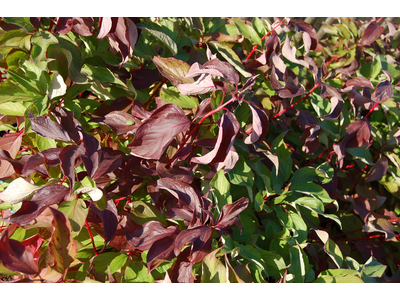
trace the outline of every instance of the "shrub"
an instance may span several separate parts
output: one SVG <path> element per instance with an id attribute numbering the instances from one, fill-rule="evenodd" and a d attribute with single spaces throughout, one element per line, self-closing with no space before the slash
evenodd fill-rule
<path id="1" fill-rule="evenodd" d="M 315 29 L 302 19 L 266 18 L 9 18 L 0 21 L 0 65 L 3 77 L 0 87 L 1 138 L 0 143 L 1 212 L 0 273 L 19 282 L 384 282 L 400 280 L 399 219 L 400 162 L 398 145 L 400 117 L 398 92 L 400 75 L 398 24 L 381 18 L 360 20 L 339 17 L 332 25 L 323 24 L 324 38 L 319 38 Z"/>

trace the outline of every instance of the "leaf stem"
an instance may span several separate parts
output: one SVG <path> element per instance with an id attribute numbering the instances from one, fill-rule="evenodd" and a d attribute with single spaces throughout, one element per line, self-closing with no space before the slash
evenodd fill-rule
<path id="1" fill-rule="evenodd" d="M 367 118 L 378 105 L 379 104 L 377 101 L 367 114 L 367 115 L 363 117 L 366 118 Z"/>
<path id="2" fill-rule="evenodd" d="M 85 225 L 88 231 L 91 241 L 94 251 L 96 257 L 98 254 L 97 250 L 95 246 L 93 235 L 91 231 L 88 223 L 86 219 L 85 221 Z"/>
<path id="3" fill-rule="evenodd" d="M 280 18 L 280 22 L 273 28 L 262 37 L 261 40 L 262 41 L 272 32 L 277 28 L 283 23 L 284 19 Z M 249 55 L 248 55 L 246 59 L 250 59 L 250 58 L 256 50 L 258 46 L 258 44 L 255 44 L 252 49 L 252 50 Z"/>
<path id="4" fill-rule="evenodd" d="M 319 81 L 319 82 L 315 84 L 313 88 L 309 91 L 301 98 L 295 103 L 292 104 L 288 107 L 275 115 L 271 118 L 271 120 L 276 118 L 283 114 L 284 113 L 288 110 L 292 108 L 302 101 L 304 99 L 310 95 L 316 88 L 320 87 L 321 81 Z"/>

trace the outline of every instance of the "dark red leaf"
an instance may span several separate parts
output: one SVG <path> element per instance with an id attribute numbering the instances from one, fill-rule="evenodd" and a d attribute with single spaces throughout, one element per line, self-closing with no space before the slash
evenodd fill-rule
<path id="1" fill-rule="evenodd" d="M 379 25 L 374 21 L 367 26 L 367 27 L 362 37 L 361 44 L 363 46 L 369 45 L 375 41 L 382 33 L 384 29 L 383 27 Z"/>
<path id="2" fill-rule="evenodd" d="M 259 108 L 256 104 L 252 102 L 248 102 L 249 105 L 251 109 L 252 113 L 253 120 L 252 121 L 252 131 L 250 135 L 246 138 L 244 142 L 247 144 L 255 144 L 263 140 L 268 132 L 269 124 L 268 116 L 264 110 Z"/>
<path id="3" fill-rule="evenodd" d="M 160 178 L 169 178 L 183 182 L 187 184 L 189 184 L 193 181 L 194 177 L 192 169 L 187 167 L 179 166 L 175 166 L 170 169 L 166 169 L 166 164 L 158 162 L 157 160 L 156 167 L 156 171 L 157 173 Z"/>
<path id="4" fill-rule="evenodd" d="M 84 150 L 81 143 L 81 145 L 69 145 L 63 148 L 59 155 L 59 157 L 61 161 L 61 167 L 64 174 L 69 179 L 70 183 L 70 188 L 72 191 L 74 186 L 75 180 L 75 162 L 79 157 L 80 156 L 84 155 Z"/>
<path id="5" fill-rule="evenodd" d="M 340 115 L 342 111 L 344 106 L 344 102 L 336 97 L 332 97 L 330 103 L 331 101 L 331 111 L 328 115 L 322 116 L 321 117 L 322 119 L 331 120 L 336 120 Z"/>
<path id="6" fill-rule="evenodd" d="M 224 78 L 231 83 L 237 85 L 239 82 L 239 76 L 236 72 L 232 65 L 227 62 L 223 62 L 221 61 L 217 58 L 210 60 L 203 64 L 203 68 L 204 67 L 209 70 L 217 70 L 222 73 L 223 77 Z"/>
<path id="7" fill-rule="evenodd" d="M 25 164 L 26 164 L 27 160 L 32 156 L 30 155 L 25 155 L 18 159 L 13 159 L 8 151 L 0 149 L 0 160 L 8 162 L 9 163 L 13 166 L 15 173 L 20 174 L 21 174 Z"/>
<path id="8" fill-rule="evenodd" d="M 23 167 L 22 172 L 21 172 L 24 177 L 28 176 L 34 173 L 40 173 L 46 176 L 49 176 L 48 172 L 44 164 L 46 162 L 45 158 L 43 154 L 39 152 L 34 155 L 30 156 Z"/>
<path id="9" fill-rule="evenodd" d="M 100 25 L 99 35 L 98 33 L 97 39 L 99 39 L 103 38 L 108 34 L 111 29 L 112 25 L 112 18 L 110 17 L 101 17 L 99 21 Z"/>
<path id="10" fill-rule="evenodd" d="M 394 93 L 393 94 L 393 89 L 390 82 L 385 80 L 385 81 L 380 82 L 377 86 L 375 92 L 372 94 L 373 100 L 379 103 L 383 103 L 389 99 L 389 98 L 393 97 Z"/>
<path id="11" fill-rule="evenodd" d="M 172 282 L 175 283 L 193 283 L 194 281 L 194 277 L 192 273 L 192 270 L 194 263 L 190 261 L 188 257 L 190 256 L 190 248 L 187 248 L 177 256 L 177 259 L 173 265 L 171 269 L 171 272 L 170 277 Z"/>
<path id="12" fill-rule="evenodd" d="M 117 135 L 125 134 L 129 134 L 133 133 L 135 129 L 139 127 L 142 122 L 130 114 L 120 111 L 113 111 L 100 118 L 94 118 L 89 121 L 95 122 L 109 126 Z"/>
<path id="13" fill-rule="evenodd" d="M 380 180 L 386 173 L 388 169 L 388 161 L 385 157 L 381 157 L 375 164 L 371 169 L 367 175 L 364 179 L 364 180 L 367 184 L 368 182 Z"/>
<path id="14" fill-rule="evenodd" d="M 193 120 L 204 117 L 206 114 L 212 111 L 211 100 L 211 98 L 210 97 L 201 101 L 200 105 L 198 106 Z"/>
<path id="15" fill-rule="evenodd" d="M 92 176 L 92 179 L 96 179 L 100 177 L 105 174 L 110 173 L 116 169 L 121 166 L 124 153 L 118 150 L 114 150 L 108 147 L 104 147 L 99 150 L 100 153 L 99 158 L 99 164 L 97 168 L 97 169 Z"/>
<path id="16" fill-rule="evenodd" d="M 303 39 L 305 47 L 307 52 L 310 50 L 315 50 L 317 46 L 318 42 L 318 39 L 316 31 L 311 25 L 307 23 L 300 19 L 294 19 L 289 22 L 297 27 L 298 31 L 303 32 Z"/>
<path id="17" fill-rule="evenodd" d="M 105 243 L 105 244 L 104 248 L 111 240 L 113 238 L 117 228 L 118 224 L 118 214 L 117 209 L 113 200 L 110 198 L 111 199 L 107 199 L 107 207 L 103 210 L 99 210 L 95 205 L 91 205 L 91 209 L 102 219 Z M 106 193 L 105 195 L 107 197 L 105 198 L 109 198 Z"/>
<path id="18" fill-rule="evenodd" d="M 48 149 L 41 152 L 40 153 L 45 157 L 45 161 L 48 166 L 50 167 L 54 167 L 60 164 L 61 162 L 59 158 L 59 156 L 62 150 L 61 148 L 51 148 L 53 149 Z"/>
<path id="19" fill-rule="evenodd" d="M 159 160 L 167 147 L 178 134 L 187 130 L 190 126 L 190 122 L 181 109 L 173 104 L 167 104 L 155 110 L 155 111 L 137 130 L 133 141 L 128 146 L 131 150 L 131 154 L 140 157 L 147 159 L 154 159 Z"/>
<path id="20" fill-rule="evenodd" d="M 97 170 L 100 160 L 100 144 L 98 140 L 94 137 L 91 135 L 84 132 L 82 132 L 83 136 L 82 142 L 83 140 L 83 142 L 80 146 L 84 148 L 85 153 L 83 154 L 79 153 L 79 156 L 82 160 L 84 164 L 89 175 L 89 176 L 93 176 L 93 175 Z"/>
<path id="21" fill-rule="evenodd" d="M 31 252 L 27 250 L 21 242 L 11 239 L 9 239 L 8 228 L 1 233 L 0 239 L 0 260 L 4 266 L 8 269 L 12 271 L 26 273 L 24 274 L 34 275 L 38 273 L 38 267 L 35 261 Z"/>
<path id="22" fill-rule="evenodd" d="M 221 229 L 225 229 L 233 225 L 233 221 L 236 216 L 241 212 L 246 209 L 249 203 L 249 199 L 242 197 L 231 204 L 227 204 L 222 207 L 221 212 L 216 222 L 218 224 L 215 226 Z"/>
<path id="23" fill-rule="evenodd" d="M 372 84 L 369 79 L 361 77 L 356 77 L 352 79 L 351 79 L 346 82 L 346 86 L 354 86 L 357 88 L 355 89 L 363 88 L 367 88 L 374 89 L 373 85 Z"/>
<path id="24" fill-rule="evenodd" d="M 178 201 L 180 208 L 184 208 L 192 213 L 196 211 L 199 213 L 201 212 L 201 204 L 199 196 L 191 186 L 187 184 L 177 180 L 169 178 L 162 178 L 158 180 L 157 179 L 157 183 L 156 187 L 160 189 L 164 189 L 171 193 Z"/>
<path id="25" fill-rule="evenodd" d="M 191 162 L 201 164 L 214 164 L 225 160 L 237 134 L 240 126 L 235 116 L 231 112 L 227 111 L 222 117 L 219 121 L 219 128 L 218 137 L 214 149 L 205 155 L 200 157 L 195 157 L 191 159 Z"/>
<path id="26" fill-rule="evenodd" d="M 130 245 L 137 249 L 141 251 L 149 250 L 155 241 L 159 240 L 167 236 L 179 234 L 180 230 L 174 226 L 170 226 L 166 228 L 162 226 L 159 221 L 149 221 L 142 226 L 131 234 L 126 231 L 126 236 L 128 241 Z"/>
<path id="27" fill-rule="evenodd" d="M 75 119 L 74 114 L 73 112 L 62 108 L 58 106 L 54 108 L 53 113 L 55 117 L 60 124 L 62 128 L 66 131 L 71 139 L 77 144 L 79 143 L 81 138 L 79 132 L 82 132 L 82 127 L 79 121 Z"/>
<path id="28" fill-rule="evenodd" d="M 155 269 L 156 265 L 152 264 L 153 261 L 158 260 L 163 261 L 167 260 L 171 260 L 176 256 L 174 253 L 174 244 L 176 236 L 177 235 L 169 235 L 154 242 L 150 248 L 147 255 L 147 265 L 149 272 L 150 272 Z"/>
<path id="29" fill-rule="evenodd" d="M 94 33 L 92 33 L 92 28 L 94 23 L 94 19 L 91 17 L 75 17 L 72 19 L 72 23 L 73 25 L 72 30 L 78 34 L 84 36 L 90 36 Z"/>
<path id="30" fill-rule="evenodd" d="M 307 68 L 309 68 L 309 64 L 305 61 L 297 58 L 296 53 L 296 47 L 291 47 L 290 42 L 288 38 L 288 35 L 286 35 L 286 38 L 284 44 L 282 48 L 282 53 L 285 58 L 294 63 L 302 65 L 306 67 Z"/>
<path id="31" fill-rule="evenodd" d="M 66 34 L 70 31 L 71 31 L 73 25 L 72 22 L 73 17 L 59 17 L 57 23 L 56 28 L 55 30 L 60 33 L 65 34 Z"/>
<path id="32" fill-rule="evenodd" d="M 209 227 L 204 225 L 182 231 L 176 236 L 175 241 L 175 245 L 174 252 L 177 257 L 184 246 L 189 243 L 192 243 L 191 253 L 195 253 L 203 248 L 211 237 L 212 229 Z"/>
<path id="33" fill-rule="evenodd" d="M 48 117 L 44 117 L 34 117 L 30 118 L 32 130 L 39 135 L 46 138 L 65 141 L 66 142 L 71 142 L 71 140 L 69 136 L 67 131 L 66 131 L 57 123 L 53 121 Z"/>
<path id="34" fill-rule="evenodd" d="M 212 91 L 215 90 L 215 86 L 213 81 L 212 79 L 212 75 L 208 74 L 202 74 L 194 83 L 190 83 L 178 84 L 177 87 L 181 94 L 186 95 L 195 95 L 204 94 Z"/>
<path id="35" fill-rule="evenodd" d="M 34 27 L 38 27 L 39 26 L 41 17 L 30 17 L 30 21 L 31 23 Z"/>
<path id="36" fill-rule="evenodd" d="M 131 81 L 132 84 L 136 90 L 140 90 L 145 89 L 157 82 L 160 82 L 162 79 L 159 73 L 155 70 L 142 68 L 131 73 L 132 76 Z"/>

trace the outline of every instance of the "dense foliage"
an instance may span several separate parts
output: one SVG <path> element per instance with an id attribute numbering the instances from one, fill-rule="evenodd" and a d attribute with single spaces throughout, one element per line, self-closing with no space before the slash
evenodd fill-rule
<path id="1" fill-rule="evenodd" d="M 339 18 L 331 25 L 323 24 L 324 36 L 319 38 L 315 29 L 302 19 L 273 18 L 19 18 L 3 17 L 0 22 L 0 67 L 3 75 L 0 85 L 0 190 L 0 272 L 3 280 L 21 282 L 385 282 L 400 281 L 400 216 L 400 151 L 398 145 L 400 133 L 400 50 L 399 25 L 383 18 Z"/>

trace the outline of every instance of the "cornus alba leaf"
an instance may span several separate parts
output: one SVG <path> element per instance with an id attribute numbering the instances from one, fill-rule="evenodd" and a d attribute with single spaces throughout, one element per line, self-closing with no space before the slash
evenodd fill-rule
<path id="1" fill-rule="evenodd" d="M 39 189 L 42 188 L 29 183 L 22 178 L 17 178 L 10 183 L 4 191 L 0 193 L 0 200 L 9 203 L 13 205 L 18 203 L 28 198 L 32 195 Z"/>

